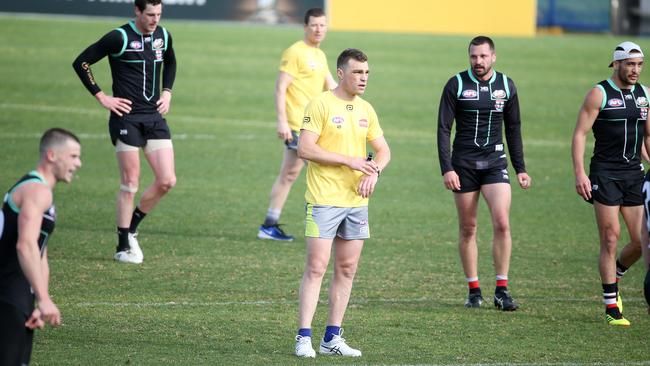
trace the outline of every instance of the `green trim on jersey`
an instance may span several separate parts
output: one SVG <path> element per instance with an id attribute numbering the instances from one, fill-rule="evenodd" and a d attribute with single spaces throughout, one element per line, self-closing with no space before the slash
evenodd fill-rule
<path id="1" fill-rule="evenodd" d="M 121 49 L 119 53 L 111 54 L 112 57 L 118 57 L 122 55 L 126 49 L 127 47 L 127 40 L 128 38 L 125 30 L 121 28 L 116 28 L 115 30 L 119 31 L 122 35 L 123 40 L 123 44 Z"/>
<path id="2" fill-rule="evenodd" d="M 615 83 L 610 79 L 612 78 L 608 78 L 607 81 L 613 89 L 614 89 L 619 92 L 622 92 L 619 87 L 617 87 Z M 632 86 L 631 90 L 632 94 L 635 90 L 636 84 Z"/>
<path id="3" fill-rule="evenodd" d="M 603 86 L 599 84 L 597 84 L 596 87 L 602 90 L 603 96 L 600 109 L 601 111 L 605 108 L 607 96 L 607 94 Z"/>
<path id="4" fill-rule="evenodd" d="M 137 28 L 134 21 L 132 20 L 127 24 L 129 24 L 136 34 L 141 35 L 139 36 L 143 36 L 143 35 Z"/>
<path id="5" fill-rule="evenodd" d="M 168 35 L 167 30 L 163 27 L 159 27 L 162 29 L 164 36 L 164 51 L 167 51 L 168 45 Z"/>
<path id="6" fill-rule="evenodd" d="M 305 237 L 313 237 L 317 238 L 321 236 L 320 235 L 319 228 L 313 217 L 313 205 L 308 203 L 306 208 L 305 229 Z"/>
<path id="7" fill-rule="evenodd" d="M 478 84 L 481 82 L 477 80 L 473 74 L 471 68 L 467 70 L 469 76 L 471 80 L 477 84 Z M 496 80 L 496 76 L 497 72 L 495 70 L 491 70 L 493 71 L 493 74 L 488 83 L 491 84 Z"/>
<path id="8" fill-rule="evenodd" d="M 510 99 L 510 92 L 508 83 L 508 79 L 506 75 L 504 74 L 502 74 L 504 86 L 505 88 L 507 99 Z"/>
<path id="9" fill-rule="evenodd" d="M 639 83 L 638 84 L 641 88 L 644 95 L 645 95 L 646 99 L 648 99 L 647 91 L 645 86 L 643 84 Z"/>
<path id="10" fill-rule="evenodd" d="M 471 80 L 477 84 L 479 84 L 479 82 L 474 76 L 472 72 L 471 68 L 467 70 L 468 74 L 468 76 L 469 76 Z"/>
<path id="11" fill-rule="evenodd" d="M 455 75 L 458 81 L 457 98 L 460 98 L 463 86 L 462 78 L 461 77 L 459 73 Z"/>
<path id="12" fill-rule="evenodd" d="M 12 195 L 14 191 L 23 185 L 30 183 L 38 183 L 47 184 L 44 178 L 41 174 L 34 170 L 28 173 L 29 175 L 33 175 L 34 177 L 21 182 L 13 187 L 5 196 L 5 201 L 14 212 L 18 214 L 20 210 L 12 199 Z"/>

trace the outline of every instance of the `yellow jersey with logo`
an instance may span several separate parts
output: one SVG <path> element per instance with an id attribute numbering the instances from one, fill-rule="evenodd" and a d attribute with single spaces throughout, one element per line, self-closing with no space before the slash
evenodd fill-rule
<path id="1" fill-rule="evenodd" d="M 343 100 L 337 97 L 330 91 L 326 91 L 315 98 L 306 106 L 302 129 L 319 134 L 317 145 L 328 151 L 352 157 L 366 157 L 366 143 L 383 136 L 375 110 L 368 102 L 357 96 L 351 101 Z M 340 207 L 358 207 L 367 206 L 368 198 L 362 198 L 356 191 L 363 173 L 344 166 L 327 165 L 309 161 L 307 172 L 307 190 L 305 196 L 307 203 Z"/>
<path id="2" fill-rule="evenodd" d="M 325 90 L 326 84 L 326 79 L 329 72 L 326 57 L 323 51 L 320 48 L 309 46 L 302 40 L 295 43 L 283 52 L 279 70 L 292 76 L 293 80 L 287 89 L 286 98 L 286 112 L 289 125 L 292 130 L 297 131 L 300 129 L 305 107 L 309 101 Z"/>

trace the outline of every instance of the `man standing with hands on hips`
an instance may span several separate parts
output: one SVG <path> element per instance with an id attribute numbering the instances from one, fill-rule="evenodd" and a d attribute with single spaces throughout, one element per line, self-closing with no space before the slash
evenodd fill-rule
<path id="1" fill-rule="evenodd" d="M 361 357 L 361 351 L 350 347 L 342 337 L 343 331 L 341 327 L 350 296 L 353 281 L 365 239 L 369 238 L 368 209 L 368 199 L 374 191 L 379 176 L 390 160 L 390 150 L 373 107 L 359 96 L 365 92 L 369 73 L 367 57 L 362 51 L 355 49 L 345 49 L 337 59 L 337 75 L 340 82 L 335 89 L 323 93 L 311 101 L 305 111 L 298 147 L 298 156 L 308 161 L 306 203 L 306 229 L 307 253 L 305 267 L 299 292 L 299 305 L 298 334 L 296 338 L 295 355 L 301 357 L 316 357 L 311 341 L 312 334 L 311 323 L 317 306 L 322 280 L 327 268 L 334 244 L 334 272 L 329 291 L 329 314 L 324 336 L 320 343 L 319 354 Z M 376 154 L 376 161 L 366 152 L 368 142 Z"/>

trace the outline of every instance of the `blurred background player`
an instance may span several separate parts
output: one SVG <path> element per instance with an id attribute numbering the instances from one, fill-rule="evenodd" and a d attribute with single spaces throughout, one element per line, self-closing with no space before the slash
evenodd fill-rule
<path id="1" fill-rule="evenodd" d="M 297 142 L 305 107 L 310 100 L 325 90 L 332 89 L 337 86 L 329 70 L 325 53 L 319 48 L 327 32 L 327 21 L 324 11 L 319 8 L 314 8 L 307 11 L 304 18 L 304 39 L 297 42 L 284 51 L 275 87 L 275 100 L 277 116 L 277 137 L 285 142 L 286 148 L 279 173 L 272 187 L 270 195 L 270 202 L 264 222 L 259 228 L 257 237 L 261 239 L 268 239 L 284 241 L 293 241 L 293 236 L 286 234 L 278 225 L 279 219 L 291 188 L 305 163 L 297 155 Z"/>
<path id="2" fill-rule="evenodd" d="M 103 107 L 110 110 L 109 129 L 112 142 L 115 146 L 121 180 L 117 201 L 117 226 L 118 242 L 114 259 L 126 263 L 143 263 L 143 254 L 136 238 L 138 225 L 176 183 L 173 149 L 170 130 L 163 116 L 169 111 L 176 71 L 176 62 L 170 33 L 159 25 L 162 12 L 162 0 L 135 0 L 135 19 L 108 33 L 81 53 L 74 62 L 73 66 L 84 85 Z M 108 56 L 113 80 L 113 96 L 106 95 L 97 84 L 89 66 Z M 138 206 L 134 208 L 135 195 L 138 190 L 140 173 L 140 161 L 139 148 L 143 148 L 146 159 L 154 174 L 154 181 L 142 194 Z M 160 93 L 161 67 L 155 64 L 162 64 L 162 93 Z"/>
<path id="3" fill-rule="evenodd" d="M 311 342 L 311 324 L 317 306 L 322 280 L 326 271 L 334 243 L 334 271 L 329 290 L 329 312 L 325 334 L 320 343 L 319 354 L 361 357 L 361 351 L 351 348 L 342 337 L 341 325 L 348 303 L 356 270 L 365 239 L 369 238 L 368 209 L 368 199 L 373 192 L 379 176 L 390 160 L 390 150 L 373 107 L 359 96 L 365 92 L 368 80 L 369 69 L 366 55 L 358 49 L 345 49 L 337 59 L 337 75 L 340 83 L 334 90 L 323 93 L 310 102 L 306 109 L 299 141 L 298 156 L 308 160 L 306 202 L 306 262 L 299 293 L 299 329 L 296 338 L 295 355 L 301 357 L 316 357 Z M 367 142 L 376 153 L 376 161 L 366 157 L 366 146 Z"/>
<path id="4" fill-rule="evenodd" d="M 55 226 L 56 214 L 53 198 L 53 190 L 58 182 L 70 183 L 76 170 L 81 167 L 81 146 L 78 138 L 70 132 L 59 128 L 54 128 L 45 132 L 41 138 L 39 147 L 40 159 L 36 168 L 19 179 L 4 197 L 0 219 L 0 365 L 28 365 L 31 357 L 34 329 L 42 329 L 46 323 L 57 327 L 61 322 L 60 311 L 49 296 L 49 271 L 47 245 Z"/>
<path id="5" fill-rule="evenodd" d="M 518 307 L 508 291 L 508 276 L 512 244 L 509 221 L 509 214 L 511 202 L 511 190 L 506 155 L 502 139 L 502 129 L 504 129 L 512 164 L 517 174 L 517 181 L 522 189 L 529 188 L 532 181 L 525 168 L 518 97 L 514 82 L 504 74 L 493 70 L 492 66 L 496 59 L 494 44 L 490 37 L 478 36 L 471 40 L 468 48 L 470 69 L 457 74 L 448 81 L 442 92 L 438 118 L 438 154 L 445 187 L 453 191 L 459 219 L 459 251 L 469 290 L 466 307 L 480 307 L 483 300 L 478 277 L 478 252 L 476 240 L 478 200 L 481 193 L 489 208 L 493 227 L 493 256 L 496 275 L 496 287 L 494 297 L 495 306 L 505 311 L 515 311 Z M 454 119 L 456 123 L 456 131 L 452 150 L 450 154 L 450 135 Z"/>
<path id="6" fill-rule="evenodd" d="M 599 231 L 600 243 L 599 269 L 602 283 L 607 322 L 611 325 L 629 326 L 630 322 L 623 317 L 617 282 L 617 263 L 616 259 L 617 243 L 620 236 L 619 212 L 622 215 L 631 241 L 622 251 L 618 267 L 626 266 L 620 275 L 641 256 L 641 233 L 643 210 L 642 186 L 644 177 L 641 159 L 644 151 L 640 142 L 643 138 L 649 105 L 647 89 L 638 82 L 643 63 L 643 52 L 637 44 L 630 42 L 623 42 L 614 49 L 612 64 L 613 72 L 610 78 L 602 81 L 589 91 L 579 112 L 573 137 L 572 150 L 576 190 L 578 194 L 593 205 Z M 584 160 L 586 136 L 592 129 L 595 139 L 593 155 L 591 159 L 589 176 L 585 175 Z"/>

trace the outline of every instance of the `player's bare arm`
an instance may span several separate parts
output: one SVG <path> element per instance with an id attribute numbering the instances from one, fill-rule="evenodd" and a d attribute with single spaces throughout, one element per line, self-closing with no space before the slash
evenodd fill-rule
<path id="1" fill-rule="evenodd" d="M 286 95 L 287 89 L 294 79 L 290 74 L 280 71 L 276 80 L 275 97 L 277 120 L 277 132 L 278 138 L 285 141 L 292 140 L 291 130 L 288 123 L 286 111 Z"/>
<path id="2" fill-rule="evenodd" d="M 316 144 L 319 135 L 311 131 L 302 129 L 301 132 L 298 145 L 298 155 L 300 158 L 327 165 L 342 165 L 347 166 L 352 169 L 360 171 L 365 174 L 370 175 L 377 173 L 377 163 L 373 160 L 368 160 L 364 157 L 355 157 L 347 156 L 325 150 Z"/>
<path id="3" fill-rule="evenodd" d="M 357 191 L 363 198 L 368 198 L 374 191 L 380 173 L 387 166 L 391 156 L 390 149 L 384 137 L 382 136 L 369 142 L 376 155 L 375 164 L 376 162 L 376 172 L 369 175 L 365 174 L 361 177 Z"/>
<path id="4" fill-rule="evenodd" d="M 46 185 L 35 183 L 25 185 L 14 192 L 13 198 L 20 209 L 18 220 L 18 233 L 17 250 L 19 262 L 23 272 L 34 292 L 41 318 L 44 322 L 55 326 L 60 324 L 60 312 L 49 296 L 47 282 L 48 270 L 42 268 L 42 261 L 38 244 L 43 213 L 52 205 L 52 192 Z"/>
<path id="5" fill-rule="evenodd" d="M 587 200 L 591 199 L 591 183 L 585 172 L 584 165 L 584 157 L 586 141 L 587 136 L 591 129 L 599 112 L 601 103 L 604 96 L 599 88 L 593 88 L 587 95 L 584 102 L 579 111 L 572 141 L 572 155 L 575 178 L 575 185 L 577 194 Z"/>

